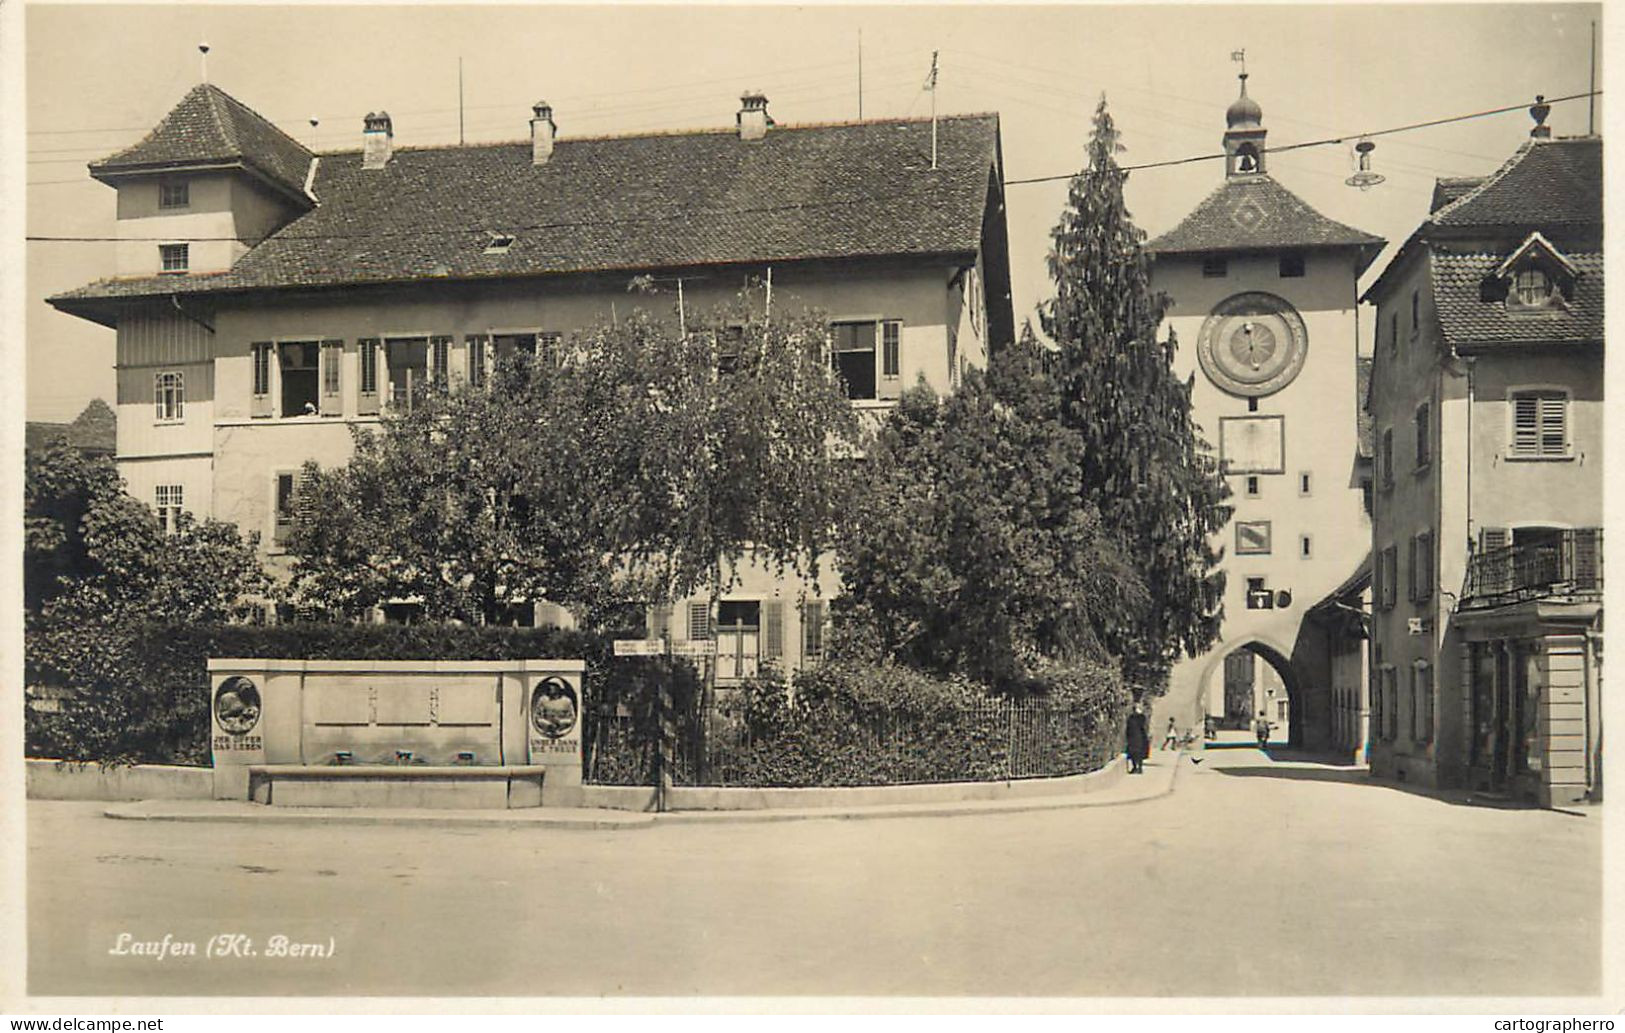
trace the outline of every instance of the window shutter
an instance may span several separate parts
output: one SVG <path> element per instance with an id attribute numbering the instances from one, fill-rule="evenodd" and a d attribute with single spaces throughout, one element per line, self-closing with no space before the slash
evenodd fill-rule
<path id="1" fill-rule="evenodd" d="M 323 415 L 342 415 L 342 366 L 344 341 L 336 339 L 322 340 L 320 353 L 322 386 L 320 410 Z"/>
<path id="2" fill-rule="evenodd" d="M 1420 585 L 1420 599 L 1424 601 L 1431 599 L 1433 595 L 1433 570 L 1434 560 L 1433 537 L 1430 530 L 1419 535 L 1418 577 Z"/>
<path id="3" fill-rule="evenodd" d="M 1516 453 L 1530 455 L 1538 453 L 1540 437 L 1539 398 L 1531 393 L 1514 396 L 1514 414 L 1513 449 Z"/>
<path id="4" fill-rule="evenodd" d="M 773 600 L 763 603 L 763 622 L 765 626 L 763 630 L 764 657 L 770 659 L 782 658 L 784 654 L 783 628 L 784 620 L 784 605 L 782 601 Z"/>
<path id="5" fill-rule="evenodd" d="M 824 645 L 825 603 L 821 601 L 808 601 L 803 605 L 802 624 L 803 659 L 816 659 L 822 657 Z"/>
<path id="6" fill-rule="evenodd" d="M 1502 527 L 1482 527 L 1480 531 L 1480 552 L 1488 552 L 1506 548 L 1510 543 L 1509 529 Z"/>
<path id="7" fill-rule="evenodd" d="M 1589 529 L 1580 529 L 1572 532 L 1573 549 L 1572 570 L 1572 579 L 1576 588 L 1583 590 L 1600 588 L 1600 547 L 1599 532 Z"/>
<path id="8" fill-rule="evenodd" d="M 694 641 L 711 639 L 711 634 L 709 603 L 691 602 L 688 606 L 688 639 Z"/>
<path id="9" fill-rule="evenodd" d="M 268 417 L 272 415 L 270 376 L 273 342 L 254 342 L 251 346 L 252 368 L 252 397 L 250 416 L 255 417 Z"/>
<path id="10" fill-rule="evenodd" d="M 488 367 L 486 350 L 488 343 L 488 335 L 465 335 L 464 342 L 466 365 L 466 380 L 471 387 L 481 387 L 485 384 Z"/>
<path id="11" fill-rule="evenodd" d="M 1560 394 L 1546 394 L 1539 397 L 1538 403 L 1540 431 L 1539 450 L 1542 455 L 1557 456 L 1567 454 L 1566 412 L 1567 408 L 1567 397 Z"/>
<path id="12" fill-rule="evenodd" d="M 430 382 L 433 390 L 443 392 L 447 391 L 449 380 L 449 368 L 450 348 L 453 338 L 448 335 L 437 335 L 430 338 L 429 349 Z"/>
<path id="13" fill-rule="evenodd" d="M 165 419 L 164 396 L 164 374 L 154 374 L 153 381 L 153 396 L 155 408 L 155 419 L 160 420 Z"/>
<path id="14" fill-rule="evenodd" d="M 378 414 L 380 407 L 379 370 L 379 354 L 380 340 L 375 338 L 363 338 L 357 341 L 360 364 L 360 382 L 358 396 L 358 413 L 364 415 Z"/>
<path id="15" fill-rule="evenodd" d="M 900 377 L 900 352 L 902 325 L 901 320 L 886 320 L 881 324 L 882 334 L 882 378 L 895 382 L 882 389 L 887 398 L 897 396 Z"/>

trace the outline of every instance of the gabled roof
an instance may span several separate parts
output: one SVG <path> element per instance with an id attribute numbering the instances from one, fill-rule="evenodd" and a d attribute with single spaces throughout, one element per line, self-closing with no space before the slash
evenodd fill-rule
<path id="1" fill-rule="evenodd" d="M 1602 146 L 1600 136 L 1565 138 L 1530 138 L 1503 166 L 1474 188 L 1432 213 L 1427 223 L 1437 227 L 1476 228 L 1600 225 L 1602 220 Z"/>
<path id="2" fill-rule="evenodd" d="M 1486 177 L 1480 176 L 1470 177 L 1440 177 L 1436 179 L 1429 209 L 1430 213 L 1436 212 L 1442 207 L 1453 202 L 1469 191 L 1482 184 Z"/>
<path id="3" fill-rule="evenodd" d="M 302 197 L 313 154 L 299 142 L 216 86 L 202 83 L 191 90 L 141 141 L 107 158 L 90 165 L 91 174 L 99 179 L 133 173 L 178 170 L 193 166 L 239 163 L 256 171 L 286 190 Z"/>
<path id="4" fill-rule="evenodd" d="M 38 421 L 27 421 L 25 425 L 25 447 L 38 449 L 53 440 L 61 440 L 84 453 L 113 455 L 116 448 L 116 416 L 106 402 L 99 398 L 91 401 L 73 421 L 66 423 Z"/>
<path id="5" fill-rule="evenodd" d="M 1377 255 L 1385 240 L 1325 217 L 1267 175 L 1230 178 L 1214 191 L 1178 225 L 1147 244 L 1147 252 L 1158 254 L 1227 252 L 1291 248 L 1357 247 L 1364 251 L 1361 268 Z"/>
<path id="6" fill-rule="evenodd" d="M 93 299 L 419 281 L 425 278 L 476 279 L 864 257 L 975 254 L 981 245 L 984 217 L 1004 218 L 988 205 L 1001 177 L 998 116 L 988 113 L 938 119 L 938 168 L 930 169 L 932 128 L 928 118 L 774 128 L 760 141 L 742 141 L 733 130 L 559 140 L 548 163 L 534 166 L 530 142 L 397 150 L 383 170 L 363 170 L 359 151 L 321 155 L 313 188 L 321 203 L 251 249 L 228 272 L 216 275 L 105 280 L 49 299 L 61 309 L 87 315 Z M 513 235 L 514 243 L 502 254 L 485 253 L 493 232 Z"/>
<path id="7" fill-rule="evenodd" d="M 1536 312 L 1510 311 L 1499 295 L 1485 295 L 1484 286 L 1502 264 L 1503 256 L 1497 253 L 1454 253 L 1436 249 L 1431 262 L 1432 283 L 1439 322 L 1446 341 L 1460 352 L 1468 353 L 1488 347 L 1536 343 L 1602 343 L 1604 322 L 1604 260 L 1601 251 L 1566 255 L 1577 271 L 1572 298 L 1560 307 Z"/>
<path id="8" fill-rule="evenodd" d="M 1529 256 L 1539 256 L 1569 277 L 1577 276 L 1578 268 L 1542 234 L 1538 230 L 1531 232 L 1525 240 L 1498 265 L 1493 275 L 1504 278 Z"/>

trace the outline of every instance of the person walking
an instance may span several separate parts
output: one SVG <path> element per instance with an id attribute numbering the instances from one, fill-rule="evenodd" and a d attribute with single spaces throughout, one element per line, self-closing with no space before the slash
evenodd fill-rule
<path id="1" fill-rule="evenodd" d="M 1267 748 L 1272 728 L 1265 714 L 1261 712 L 1256 721 L 1254 727 L 1258 742 L 1258 746 L 1261 750 Z"/>
<path id="2" fill-rule="evenodd" d="M 1165 750 L 1173 750 L 1178 748 L 1179 744 L 1179 738 L 1176 726 L 1176 722 L 1174 718 L 1170 716 L 1167 726 L 1164 738 L 1161 745 L 1161 749 Z"/>
<path id="3" fill-rule="evenodd" d="M 1135 703 L 1127 720 L 1125 743 L 1125 751 L 1130 764 L 1130 774 L 1143 773 L 1143 763 L 1149 753 L 1149 731 L 1147 718 L 1142 704 Z"/>

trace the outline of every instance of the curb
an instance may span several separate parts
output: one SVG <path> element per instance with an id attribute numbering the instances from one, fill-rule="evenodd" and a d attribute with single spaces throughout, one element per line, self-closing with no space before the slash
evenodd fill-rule
<path id="1" fill-rule="evenodd" d="M 595 809 L 532 808 L 483 811 L 394 810 L 361 808 L 276 808 L 233 801 L 188 801 L 194 805 L 176 807 L 177 801 L 143 801 L 107 806 L 102 813 L 107 819 L 129 821 L 260 824 L 313 827 L 336 825 L 471 828 L 552 829 L 587 831 L 617 831 L 648 828 L 655 825 L 695 826 L 817 820 L 858 820 L 1026 813 L 1138 804 L 1172 795 L 1186 753 L 1179 752 L 1163 785 L 1145 794 L 1103 800 L 1112 790 L 1058 797 L 926 804 L 873 805 L 861 807 L 715 811 L 625 812 Z"/>

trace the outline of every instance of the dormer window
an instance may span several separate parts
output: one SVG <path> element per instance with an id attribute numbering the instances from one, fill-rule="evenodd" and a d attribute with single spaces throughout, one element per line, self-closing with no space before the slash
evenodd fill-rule
<path id="1" fill-rule="evenodd" d="M 181 209 L 189 207 L 189 182 L 179 181 L 163 182 L 159 184 L 159 209 Z"/>
<path id="2" fill-rule="evenodd" d="M 498 255 L 507 253 L 516 240 L 514 235 L 492 231 L 488 231 L 488 241 L 484 249 L 484 254 L 491 255 Z"/>
<path id="3" fill-rule="evenodd" d="M 1539 232 L 1532 234 L 1502 262 L 1487 281 L 1486 286 L 1503 296 L 1508 313 L 1539 313 L 1563 309 L 1571 296 L 1579 270 L 1548 241 Z"/>

